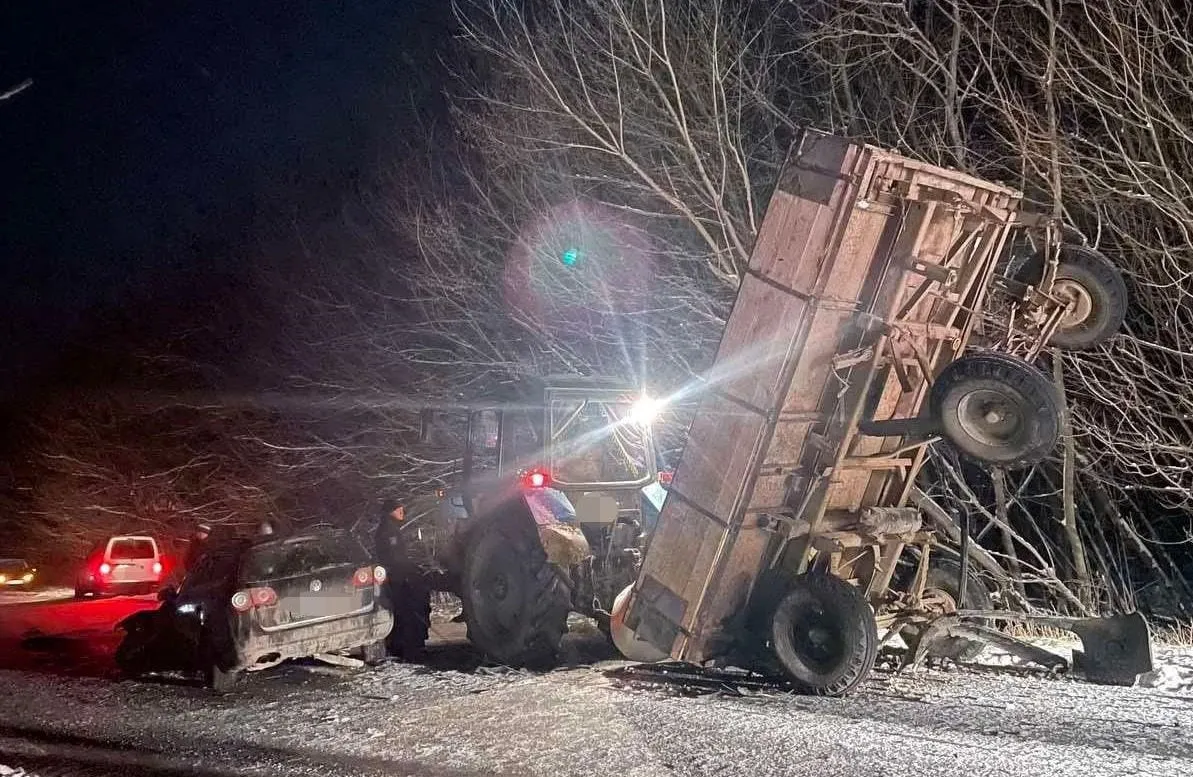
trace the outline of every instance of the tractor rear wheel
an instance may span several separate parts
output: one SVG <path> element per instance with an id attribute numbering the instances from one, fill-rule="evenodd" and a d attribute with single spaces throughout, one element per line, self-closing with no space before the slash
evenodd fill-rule
<path id="1" fill-rule="evenodd" d="M 771 642 L 776 659 L 795 685 L 806 693 L 823 696 L 842 696 L 853 690 L 867 677 L 873 666 L 878 651 L 878 636 L 874 615 L 859 588 L 829 574 L 810 573 L 795 580 L 777 606 L 771 624 Z"/>
<path id="2" fill-rule="evenodd" d="M 939 422 L 944 438 L 963 454 L 978 461 L 1010 469 L 1037 463 L 1049 455 L 1059 441 L 1061 402 L 1056 387 L 1044 373 L 1029 363 L 1005 354 L 987 352 L 966 356 L 947 365 L 932 386 L 929 398 L 930 411 Z"/>
<path id="3" fill-rule="evenodd" d="M 567 618 L 571 608 L 569 589 L 549 561 L 532 529 L 513 520 L 494 520 L 480 530 L 473 540 L 466 563 L 462 591 L 469 640 L 482 652 L 493 660 L 512 667 L 546 668 L 555 662 L 559 646 L 567 627 Z"/>

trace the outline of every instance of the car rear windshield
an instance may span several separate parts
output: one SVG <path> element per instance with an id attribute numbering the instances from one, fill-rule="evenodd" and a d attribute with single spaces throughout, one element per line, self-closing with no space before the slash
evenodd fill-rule
<path id="1" fill-rule="evenodd" d="M 113 560 L 133 560 L 152 559 L 156 555 L 153 541 L 145 539 L 119 540 L 114 542 L 111 547 L 110 555 Z"/>
<path id="2" fill-rule="evenodd" d="M 307 574 L 333 567 L 348 565 L 362 561 L 361 550 L 343 538 L 329 538 L 318 537 L 291 540 L 259 546 L 251 551 L 245 564 L 244 577 L 249 581 L 260 581 Z"/>

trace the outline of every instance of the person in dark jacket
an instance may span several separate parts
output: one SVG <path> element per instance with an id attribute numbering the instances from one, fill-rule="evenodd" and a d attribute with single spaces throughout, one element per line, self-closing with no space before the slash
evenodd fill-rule
<path id="1" fill-rule="evenodd" d="M 378 559 L 389 573 L 384 584 L 384 591 L 394 615 L 394 626 L 387 640 L 388 653 L 406 660 L 417 660 L 423 656 L 430 623 L 430 588 L 422 572 L 409 555 L 407 542 L 402 531 L 406 516 L 402 504 L 384 511 L 376 532 L 375 540 Z"/>
<path id="2" fill-rule="evenodd" d="M 211 528 L 207 523 L 202 523 L 197 526 L 189 539 L 182 567 L 179 576 L 184 577 L 194 565 L 206 548 L 211 532 Z"/>

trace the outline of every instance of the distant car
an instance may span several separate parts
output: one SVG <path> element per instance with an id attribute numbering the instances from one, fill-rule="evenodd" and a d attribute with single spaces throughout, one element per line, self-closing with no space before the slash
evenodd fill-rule
<path id="1" fill-rule="evenodd" d="M 167 587 L 159 596 L 163 603 L 157 610 L 137 613 L 118 624 L 126 633 L 115 657 L 123 672 L 134 677 L 148 672 L 179 671 L 198 673 L 215 690 L 227 690 L 242 671 L 267 668 L 288 659 L 333 653 L 355 653 L 371 664 L 385 657 L 385 640 L 393 626 L 393 616 L 380 595 L 387 573 L 348 535 L 336 532 L 322 532 L 282 538 L 273 536 L 216 543 L 201 554 L 177 591 Z"/>
<path id="2" fill-rule="evenodd" d="M 14 558 L 0 559 L 0 587 L 5 588 L 19 587 L 30 588 L 34 584 L 36 570 L 24 559 Z"/>
<path id="3" fill-rule="evenodd" d="M 150 536 L 114 536 L 97 546 L 87 557 L 76 578 L 75 589 L 75 598 L 82 598 L 88 595 L 111 594 L 140 594 L 151 593 L 159 589 L 165 577 L 165 560 L 155 539 Z"/>

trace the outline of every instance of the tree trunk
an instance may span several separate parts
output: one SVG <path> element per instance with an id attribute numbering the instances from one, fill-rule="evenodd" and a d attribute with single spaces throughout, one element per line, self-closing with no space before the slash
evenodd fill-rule
<path id="1" fill-rule="evenodd" d="M 1075 451 L 1070 414 L 1064 384 L 1062 355 L 1059 350 L 1053 349 L 1053 375 L 1061 400 L 1061 435 L 1064 447 L 1061 492 L 1063 511 L 1063 528 L 1068 543 L 1075 577 L 1078 583 L 1077 596 L 1088 607 L 1092 604 L 1092 586 L 1085 548 L 1078 529 L 1076 512 Z"/>

